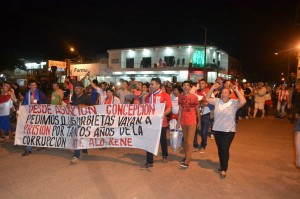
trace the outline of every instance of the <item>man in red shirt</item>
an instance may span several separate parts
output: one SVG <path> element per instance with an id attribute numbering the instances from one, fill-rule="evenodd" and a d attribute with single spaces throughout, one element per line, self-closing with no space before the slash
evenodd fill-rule
<path id="1" fill-rule="evenodd" d="M 198 99 L 196 95 L 190 93 L 191 86 L 191 82 L 190 81 L 187 81 L 183 82 L 183 95 L 180 95 L 178 101 L 179 106 L 178 119 L 177 128 L 182 127 L 182 129 L 184 136 L 184 140 L 185 158 L 181 161 L 181 165 L 180 166 L 184 168 L 188 168 L 191 158 L 191 156 L 193 152 L 193 142 L 195 134 L 196 126 L 199 128 L 201 123 L 200 118 L 200 109 Z M 198 122 L 197 124 L 197 120 L 198 118 Z"/>
<path id="2" fill-rule="evenodd" d="M 161 86 L 161 82 L 160 78 L 152 78 L 150 84 L 150 92 L 146 98 L 145 97 L 145 102 L 148 103 L 152 104 L 159 103 L 165 103 L 165 108 L 162 126 L 161 133 L 160 141 L 163 159 L 162 160 L 165 164 L 167 161 L 168 152 L 167 143 L 166 132 L 169 124 L 168 123 L 166 116 L 170 114 L 172 109 L 172 104 L 170 96 L 166 92 L 161 90 L 160 88 Z M 146 155 L 147 157 L 147 162 L 140 168 L 143 169 L 149 169 L 147 168 L 153 167 L 153 154 L 149 152 L 148 151 Z"/>

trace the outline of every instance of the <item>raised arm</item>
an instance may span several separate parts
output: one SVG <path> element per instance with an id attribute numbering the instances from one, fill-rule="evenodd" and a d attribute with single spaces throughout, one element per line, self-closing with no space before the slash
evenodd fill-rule
<path id="1" fill-rule="evenodd" d="M 91 78 L 89 76 L 88 79 L 89 80 L 92 87 L 96 90 L 102 89 L 100 88 L 95 84 L 93 82 Z"/>
<path id="2" fill-rule="evenodd" d="M 214 105 L 214 98 L 211 98 L 211 96 L 214 90 L 220 87 L 220 84 L 219 83 L 215 83 L 210 89 L 209 91 L 206 95 L 206 100 L 210 105 Z"/>
<path id="3" fill-rule="evenodd" d="M 233 89 L 235 92 L 238 98 L 238 102 L 237 107 L 238 109 L 245 105 L 246 101 L 245 97 L 240 93 L 237 86 L 234 86 Z"/>

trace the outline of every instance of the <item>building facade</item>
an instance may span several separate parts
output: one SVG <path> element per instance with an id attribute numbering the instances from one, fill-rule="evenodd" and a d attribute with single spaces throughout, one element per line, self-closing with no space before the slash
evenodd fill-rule
<path id="1" fill-rule="evenodd" d="M 213 82 L 216 79 L 217 73 L 227 79 L 228 71 L 228 54 L 224 51 L 214 46 L 188 45 L 174 45 L 172 46 L 160 46 L 139 48 L 127 49 L 116 49 L 108 50 L 108 69 L 111 70 L 112 75 L 111 76 L 116 82 L 120 79 L 124 79 L 126 80 L 134 76 L 137 81 L 150 81 L 152 77 L 159 77 L 164 81 L 176 81 L 181 82 L 187 80 L 197 81 L 198 77 L 207 78 L 209 82 Z"/>

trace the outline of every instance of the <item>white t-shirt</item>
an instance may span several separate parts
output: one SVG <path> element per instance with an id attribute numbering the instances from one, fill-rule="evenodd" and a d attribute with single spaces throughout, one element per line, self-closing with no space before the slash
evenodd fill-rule
<path id="1" fill-rule="evenodd" d="M 98 87 L 97 92 L 98 94 L 99 92 L 100 98 L 99 103 L 100 105 L 103 104 L 103 103 L 107 96 L 106 93 L 107 92 L 102 89 Z"/>
<path id="2" fill-rule="evenodd" d="M 177 98 L 174 94 L 173 96 L 175 96 L 171 98 L 172 104 L 172 113 L 174 114 L 178 114 L 179 109 L 178 100 L 178 96 Z"/>

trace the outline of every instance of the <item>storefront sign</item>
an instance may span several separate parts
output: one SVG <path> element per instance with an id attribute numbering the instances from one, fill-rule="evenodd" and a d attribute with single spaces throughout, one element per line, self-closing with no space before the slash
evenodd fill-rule
<path id="1" fill-rule="evenodd" d="M 71 76 L 85 76 L 85 75 L 89 70 L 91 76 L 96 76 L 100 75 L 100 64 L 96 63 L 92 63 L 94 64 L 75 64 L 70 66 L 70 72 Z"/>

